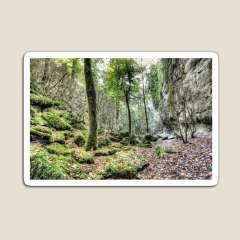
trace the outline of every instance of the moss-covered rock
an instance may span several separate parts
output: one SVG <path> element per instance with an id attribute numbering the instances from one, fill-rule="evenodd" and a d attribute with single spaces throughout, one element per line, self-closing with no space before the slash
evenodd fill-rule
<path id="1" fill-rule="evenodd" d="M 59 115 L 58 112 L 52 111 L 48 112 L 44 112 L 42 115 L 42 116 L 47 123 L 49 127 L 55 128 L 57 130 L 70 130 L 71 128 L 71 126 L 67 120 Z"/>
<path id="2" fill-rule="evenodd" d="M 65 155 L 69 154 L 69 151 L 62 145 L 58 143 L 53 143 L 46 147 L 46 149 L 47 149 L 49 153 L 60 155 Z"/>
<path id="3" fill-rule="evenodd" d="M 53 135 L 53 142 L 56 142 L 61 144 L 65 144 L 66 137 L 65 136 L 65 132 L 63 131 L 55 131 Z"/>
<path id="4" fill-rule="evenodd" d="M 101 149 L 97 149 L 94 154 L 96 156 L 106 156 L 115 154 L 117 151 L 116 149 L 112 148 L 99 148 Z"/>
<path id="5" fill-rule="evenodd" d="M 37 112 L 34 114 L 35 115 L 31 117 L 31 125 L 35 125 L 46 126 L 47 124 L 47 123 L 42 116 L 42 113 L 41 112 Z"/>
<path id="6" fill-rule="evenodd" d="M 31 106 L 30 109 L 30 116 L 32 117 L 37 113 L 37 109 L 35 107 Z"/>
<path id="7" fill-rule="evenodd" d="M 31 179 L 38 179 L 55 180 L 62 179 L 60 180 L 70 179 L 69 174 L 68 176 L 66 165 L 71 159 L 70 157 L 63 156 L 59 156 L 52 154 L 51 154 L 45 150 L 40 150 L 42 151 L 37 151 L 36 153 L 31 155 L 31 160 L 30 165 L 31 163 L 31 168 L 30 173 Z"/>
<path id="8" fill-rule="evenodd" d="M 48 108 L 54 106 L 58 106 L 59 104 L 59 102 L 55 101 L 48 97 L 41 95 L 32 93 L 30 96 L 30 101 L 31 105 L 36 106 L 38 106 L 42 108 L 40 109 Z"/>
<path id="9" fill-rule="evenodd" d="M 111 141 L 109 137 L 105 136 L 99 136 L 97 140 L 98 146 L 99 147 L 107 146 L 111 144 Z"/>
<path id="10" fill-rule="evenodd" d="M 141 154 L 136 152 L 130 151 L 126 152 L 119 152 L 112 158 L 109 161 L 106 165 L 104 171 L 104 177 L 107 178 L 135 178 L 137 177 L 137 173 L 149 164 L 148 160 Z"/>
<path id="11" fill-rule="evenodd" d="M 42 126 L 34 126 L 30 128 L 30 130 L 31 140 L 35 140 L 37 139 L 44 140 L 48 142 L 52 142 L 53 140 L 53 132 L 50 128 Z"/>
<path id="12" fill-rule="evenodd" d="M 75 133 L 74 142 L 79 146 L 84 146 L 86 142 L 86 137 L 83 133 L 79 132 L 76 134 Z"/>
<path id="13" fill-rule="evenodd" d="M 93 154 L 90 152 L 84 150 L 80 148 L 76 148 L 71 150 L 72 155 L 75 160 L 80 163 L 90 163 L 88 164 L 94 163 L 94 161 Z"/>
<path id="14" fill-rule="evenodd" d="M 66 140 L 72 137 L 74 137 L 74 133 L 71 131 L 70 131 L 67 130 L 63 132 L 65 139 Z"/>

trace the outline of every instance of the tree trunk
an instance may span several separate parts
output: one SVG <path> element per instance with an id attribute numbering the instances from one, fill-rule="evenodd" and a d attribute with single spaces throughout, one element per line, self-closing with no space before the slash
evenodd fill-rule
<path id="1" fill-rule="evenodd" d="M 73 58 L 75 59 L 72 59 L 72 66 L 71 77 L 72 85 L 74 83 L 76 78 L 77 72 L 78 59 L 77 58 Z"/>
<path id="2" fill-rule="evenodd" d="M 143 91 L 143 98 L 144 108 L 145 114 L 146 126 L 146 130 L 148 134 L 149 131 L 149 127 L 148 118 L 147 111 L 146 102 L 145 87 L 143 73 L 142 71 L 142 77 Z"/>
<path id="3" fill-rule="evenodd" d="M 91 150 L 91 149 L 95 150 L 97 146 L 97 128 L 96 99 L 96 95 L 92 73 L 91 64 L 91 59 L 87 58 L 85 59 L 84 60 L 84 71 L 85 77 L 86 89 L 88 104 L 89 124 L 89 131 L 87 143 L 86 150 Z"/>
<path id="4" fill-rule="evenodd" d="M 116 100 L 116 119 L 115 117 L 116 125 L 116 129 L 117 129 L 119 117 L 119 109 L 120 111 L 119 106 L 119 102 L 120 101 Z"/>
<path id="5" fill-rule="evenodd" d="M 130 107 L 129 98 L 129 94 L 127 93 L 125 93 L 125 99 L 127 108 L 128 116 L 128 123 L 129 137 L 129 142 L 130 144 L 131 136 L 132 129 L 131 114 Z"/>
<path id="6" fill-rule="evenodd" d="M 44 87 L 43 88 L 43 94 L 46 94 L 47 89 L 48 85 L 49 76 L 50 64 L 50 58 L 45 58 L 44 63 L 44 67 L 42 79 L 43 86 L 46 86 Z"/>

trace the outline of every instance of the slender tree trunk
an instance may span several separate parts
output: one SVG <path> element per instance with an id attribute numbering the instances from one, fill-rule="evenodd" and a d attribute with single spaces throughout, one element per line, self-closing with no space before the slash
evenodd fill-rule
<path id="1" fill-rule="evenodd" d="M 46 94 L 46 90 L 48 86 L 48 82 L 47 84 L 49 77 L 50 62 L 50 58 L 45 58 L 44 63 L 44 67 L 42 79 L 43 86 L 46 86 L 42 89 L 44 89 L 43 92 L 43 94 Z"/>
<path id="2" fill-rule="evenodd" d="M 95 150 L 97 146 L 97 123 L 96 104 L 96 95 L 92 73 L 91 64 L 91 59 L 87 58 L 85 59 L 84 60 L 84 71 L 85 77 L 86 89 L 88 104 L 89 124 L 89 131 L 87 143 L 86 150 L 91 150 L 91 149 Z"/>
<path id="3" fill-rule="evenodd" d="M 148 117 L 146 103 L 145 87 L 144 81 L 143 72 L 142 73 L 142 77 L 143 91 L 143 100 L 144 106 L 145 116 L 146 124 L 146 128 L 147 134 L 149 132 L 149 128 Z"/>
<path id="4" fill-rule="evenodd" d="M 73 59 L 72 60 L 72 66 L 71 77 L 72 85 L 75 81 L 77 73 L 77 68 L 78 60 L 79 59 L 75 58 Z"/>
<path id="5" fill-rule="evenodd" d="M 115 119 L 116 123 L 115 126 L 116 124 L 116 129 L 117 129 L 119 118 L 119 109 L 120 111 L 119 106 L 119 102 L 117 99 L 115 105 L 116 103 L 116 115 Z"/>
<path id="6" fill-rule="evenodd" d="M 132 129 L 131 113 L 130 109 L 129 94 L 127 93 L 125 93 L 125 98 L 126 104 L 128 115 L 128 123 L 129 137 L 129 142 L 130 144 Z"/>

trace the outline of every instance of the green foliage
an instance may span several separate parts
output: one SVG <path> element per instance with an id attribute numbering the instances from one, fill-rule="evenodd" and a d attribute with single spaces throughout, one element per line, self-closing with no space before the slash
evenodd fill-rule
<path id="1" fill-rule="evenodd" d="M 76 148 L 71 150 L 72 155 L 77 162 L 82 163 L 90 163 L 88 164 L 94 163 L 94 161 L 93 154 L 91 152 L 83 150 L 84 149 L 78 148 Z"/>
<path id="2" fill-rule="evenodd" d="M 32 93 L 30 96 L 30 101 L 32 106 L 33 105 L 40 106 L 42 108 L 46 108 L 54 106 L 58 106 L 59 104 L 59 102 L 55 101 L 50 98 L 45 96 Z"/>
<path id="3" fill-rule="evenodd" d="M 150 68 L 150 71 L 148 75 L 149 83 L 149 87 L 153 102 L 154 105 L 156 109 L 158 109 L 160 104 L 161 98 L 161 81 L 159 77 L 158 70 L 158 65 L 156 64 L 152 64 Z"/>
<path id="4" fill-rule="evenodd" d="M 48 146 L 47 147 L 48 152 L 54 154 L 61 155 L 65 155 L 69 154 L 69 151 L 62 145 L 58 143 L 53 143 Z"/>
<path id="5" fill-rule="evenodd" d="M 70 130 L 71 128 L 71 126 L 67 120 L 57 111 L 52 111 L 48 112 L 44 112 L 42 116 L 47 123 L 49 127 L 55 128 L 57 130 Z"/>
<path id="6" fill-rule="evenodd" d="M 148 160 L 144 158 L 142 154 L 130 151 L 126 152 L 118 152 L 115 156 L 114 158 L 110 159 L 108 163 L 106 165 L 104 171 L 104 176 L 107 178 L 134 178 L 137 176 L 137 172 L 141 170 L 146 166 L 148 165 Z"/>
<path id="7" fill-rule="evenodd" d="M 166 152 L 165 147 L 159 146 L 155 149 L 156 154 L 161 158 L 164 158 L 166 156 Z"/>
<path id="8" fill-rule="evenodd" d="M 35 126 L 30 128 L 31 139 L 36 138 L 40 138 L 38 139 L 49 141 L 47 142 L 52 142 L 53 140 L 53 132 L 50 128 L 42 126 Z"/>
<path id="9" fill-rule="evenodd" d="M 31 179 L 40 179 L 55 180 L 62 179 L 60 180 L 70 179 L 70 178 L 67 173 L 66 164 L 70 159 L 71 158 L 63 156 L 59 156 L 52 154 L 48 153 L 45 149 L 41 151 L 37 151 L 34 155 L 31 156 L 31 168 L 30 173 Z"/>
<path id="10" fill-rule="evenodd" d="M 102 148 L 97 150 L 96 150 L 94 155 L 97 156 L 106 156 L 115 154 L 117 151 L 116 149 L 112 148 Z"/>
<path id="11" fill-rule="evenodd" d="M 109 95 L 114 99 L 118 101 L 124 100 L 125 94 L 125 93 L 129 91 L 129 87 L 131 87 L 131 92 L 133 93 L 139 90 L 139 83 L 140 82 L 136 81 L 135 76 L 140 72 L 140 68 L 136 61 L 134 59 L 120 58 L 111 58 L 108 67 L 104 83 L 104 87 L 106 92 Z"/>
<path id="12" fill-rule="evenodd" d="M 84 146 L 86 142 L 86 136 L 82 133 L 80 132 L 76 134 L 74 138 L 74 142 L 79 146 Z"/>
<path id="13" fill-rule="evenodd" d="M 99 136 L 97 141 L 98 145 L 98 147 L 100 147 L 107 146 L 111 144 L 111 141 L 109 137 L 105 136 Z"/>

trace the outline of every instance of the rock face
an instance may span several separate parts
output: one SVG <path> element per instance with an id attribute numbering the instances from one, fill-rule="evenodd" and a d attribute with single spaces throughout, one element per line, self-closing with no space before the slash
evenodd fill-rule
<path id="1" fill-rule="evenodd" d="M 193 99 L 191 103 L 193 106 L 195 116 L 198 124 L 204 124 L 211 128 L 212 120 L 212 59 L 165 59 L 165 71 L 164 75 L 162 88 L 161 93 L 162 100 L 161 109 L 161 119 L 163 127 L 169 127 L 174 117 L 174 109 L 176 109 L 176 105 L 179 101 L 177 91 L 185 90 L 186 94 L 191 93 L 192 99 Z"/>

